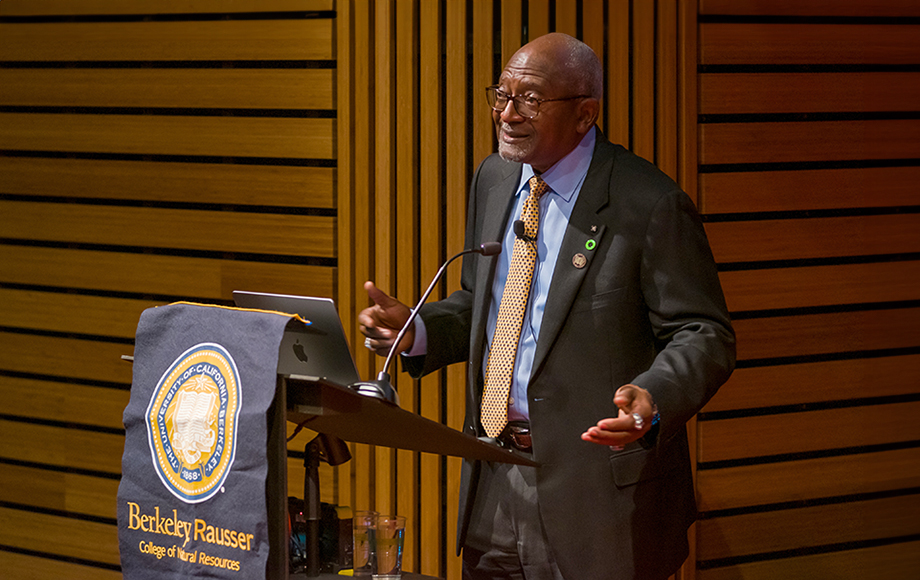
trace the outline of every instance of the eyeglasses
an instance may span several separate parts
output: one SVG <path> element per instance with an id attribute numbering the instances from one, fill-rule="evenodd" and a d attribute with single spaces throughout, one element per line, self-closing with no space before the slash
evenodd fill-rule
<path id="1" fill-rule="evenodd" d="M 589 95 L 579 95 L 570 97 L 542 99 L 525 94 L 512 96 L 499 89 L 498 86 L 491 86 L 486 88 L 486 96 L 488 104 L 494 111 L 501 112 L 507 107 L 508 101 L 513 101 L 517 113 L 528 119 L 534 119 L 538 114 L 540 109 L 540 105 L 545 102 L 573 100 L 583 98 L 589 98 Z"/>

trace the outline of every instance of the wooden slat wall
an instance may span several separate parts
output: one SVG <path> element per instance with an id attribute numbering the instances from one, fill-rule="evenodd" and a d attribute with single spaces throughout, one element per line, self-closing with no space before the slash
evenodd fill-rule
<path id="1" fill-rule="evenodd" d="M 526 41 L 553 30 L 578 36 L 594 48 L 604 63 L 607 81 L 601 128 L 611 139 L 640 151 L 676 178 L 686 147 L 678 142 L 678 122 L 695 128 L 695 98 L 690 109 L 683 104 L 695 89 L 696 48 L 678 42 L 696 22 L 695 4 L 689 12 L 676 0 L 581 0 L 572 2 L 527 0 L 458 0 L 401 2 L 390 0 L 353 0 L 337 2 L 338 112 L 339 303 L 348 332 L 355 333 L 354 314 L 368 303 L 363 284 L 369 279 L 407 303 L 414 303 L 440 263 L 463 248 L 467 187 L 476 165 L 494 149 L 492 123 L 482 90 L 496 81 L 507 59 Z M 336 470 L 337 497 L 361 509 L 394 510 L 409 517 L 405 560 L 407 569 L 452 580 L 460 579 L 460 563 L 454 552 L 459 460 L 356 446 L 353 460 Z M 394 373 L 404 407 L 459 429 L 463 418 L 465 366 L 457 365 L 416 383 Z M 361 374 L 372 376 L 382 362 L 359 347 L 355 352 Z M 452 267 L 437 294 L 444 296 L 459 286 L 459 267 Z M 688 67 L 693 77 L 687 80 L 677 67 Z M 347 229 L 351 235 L 346 242 L 341 234 Z"/>
<path id="2" fill-rule="evenodd" d="M 235 288 L 334 296 L 364 377 L 380 368 L 356 337 L 355 314 L 368 303 L 362 285 L 368 278 L 410 303 L 443 260 L 462 249 L 468 181 L 477 163 L 494 148 L 483 92 L 521 43 L 554 29 L 576 35 L 596 49 L 605 66 L 607 92 L 600 125 L 609 137 L 657 163 L 692 195 L 704 216 L 739 335 L 740 369 L 690 427 L 700 463 L 697 478 L 703 519 L 692 533 L 695 551 L 680 578 L 846 577 L 908 577 L 918 567 L 916 522 L 908 517 L 920 486 L 915 425 L 920 346 L 912 331 L 920 320 L 920 240 L 917 233 L 918 9 L 907 1 L 549 0 L 281 0 L 259 1 L 3 0 L 0 7 L 0 378 L 6 398 L 0 421 L 0 565 L 20 577 L 119 578 L 114 512 L 130 367 L 118 357 L 130 352 L 134 325 L 142 308 L 175 300 L 227 301 Z M 356 445 L 347 465 L 322 470 L 324 501 L 408 515 L 405 569 L 455 580 L 461 575 L 454 551 L 459 460 Z M 457 428 L 463 418 L 464 369 L 460 364 L 417 382 L 396 376 L 404 407 Z M 301 495 L 303 432 L 290 443 L 289 493 Z M 437 292 L 443 296 L 459 285 L 459 265 Z M 23 494 L 25 481 L 43 493 Z"/>
<path id="3" fill-rule="evenodd" d="M 132 368 L 119 355 L 130 354 L 138 317 L 148 307 L 179 300 L 228 304 L 235 288 L 335 297 L 340 229 L 336 186 L 336 85 L 335 8 L 332 0 L 157 1 L 105 0 L 3 1 L 0 5 L 0 387 L 0 576 L 15 578 L 121 578 L 114 511 L 124 437 L 121 415 L 128 399 Z M 303 433 L 290 443 L 289 493 L 302 497 L 304 470 L 300 453 L 311 434 Z M 337 501 L 333 469 L 323 468 L 324 501 Z"/>
<path id="4" fill-rule="evenodd" d="M 117 357 L 129 351 L 138 313 L 148 306 L 176 300 L 226 301 L 234 288 L 335 296 L 349 337 L 355 340 L 355 314 L 367 301 L 361 284 L 370 277 L 408 302 L 445 258 L 462 248 L 467 184 L 476 163 L 494 148 L 489 113 L 481 94 L 513 52 L 526 40 L 556 29 L 581 37 L 601 55 L 609 78 L 601 128 L 614 140 L 641 151 L 674 175 L 681 160 L 672 120 L 676 114 L 686 126 L 696 111 L 678 105 L 694 90 L 693 78 L 679 81 L 676 69 L 696 57 L 674 41 L 696 16 L 673 1 L 583 0 L 579 2 L 452 0 L 442 2 L 246 0 L 229 5 L 219 0 L 138 2 L 114 0 L 28 2 L 5 0 L 0 7 L 0 205 L 0 304 L 0 376 L 11 401 L 0 419 L 4 432 L 28 434 L 32 444 L 3 446 L 2 517 L 15 526 L 37 512 L 52 526 L 64 524 L 106 535 L 108 552 L 33 540 L 43 532 L 10 535 L 0 542 L 0 555 L 10 568 L 48 577 L 117 574 L 113 521 L 121 442 L 120 412 L 126 401 L 131 369 Z M 408 515 L 407 570 L 459 579 L 459 561 L 454 555 L 458 460 L 353 445 L 353 460 L 341 468 L 322 470 L 324 500 Z M 458 428 L 463 414 L 463 370 L 459 366 L 417 383 L 398 380 L 404 406 Z M 304 471 L 296 454 L 311 435 L 303 433 L 291 443 L 289 493 L 299 495 Z M 78 438 L 91 453 L 78 457 L 51 451 L 56 437 Z M 43 499 L 21 494 L 18 484 L 28 477 L 43 483 Z M 353 350 L 364 375 L 371 376 L 379 363 L 361 348 Z M 49 393 L 56 405 L 37 409 L 35 392 Z M 459 268 L 452 269 L 441 295 L 458 285 Z M 40 352 L 58 352 L 52 372 Z"/>
<path id="5" fill-rule="evenodd" d="M 896 0 L 843 2 L 699 0 L 699 198 L 739 338 L 739 369 L 698 417 L 698 491 L 702 515 L 696 531 L 697 578 L 701 580 L 791 578 L 915 578 L 920 565 L 918 505 L 920 431 L 917 426 L 920 398 L 920 346 L 914 327 L 920 320 L 920 226 L 917 181 L 920 152 L 920 128 L 917 124 L 920 84 L 920 15 L 916 3 Z"/>

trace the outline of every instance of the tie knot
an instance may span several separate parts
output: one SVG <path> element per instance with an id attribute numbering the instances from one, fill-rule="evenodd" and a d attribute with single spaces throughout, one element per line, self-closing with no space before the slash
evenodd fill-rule
<path id="1" fill-rule="evenodd" d="M 547 184 L 543 181 L 541 177 L 537 175 L 535 175 L 529 179 L 530 193 L 538 199 L 549 189 Z"/>

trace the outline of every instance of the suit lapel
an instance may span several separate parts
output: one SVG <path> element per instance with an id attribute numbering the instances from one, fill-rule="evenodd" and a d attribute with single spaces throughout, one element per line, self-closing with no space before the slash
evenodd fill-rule
<path id="1" fill-rule="evenodd" d="M 609 203 L 610 176 L 613 164 L 612 146 L 598 130 L 597 142 L 591 164 L 569 220 L 553 274 L 535 353 L 532 377 L 538 373 L 546 356 L 561 330 L 570 309 L 596 254 L 595 247 L 600 245 L 606 226 L 601 223 L 597 213 Z"/>

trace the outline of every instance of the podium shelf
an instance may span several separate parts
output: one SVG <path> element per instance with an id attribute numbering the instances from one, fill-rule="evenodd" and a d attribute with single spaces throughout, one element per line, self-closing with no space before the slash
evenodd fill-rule
<path id="1" fill-rule="evenodd" d="M 463 457 L 467 459 L 509 463 L 533 466 L 538 464 L 524 454 L 484 441 L 378 399 L 361 395 L 350 389 L 325 380 L 300 379 L 293 375 L 287 378 L 287 420 L 317 432 L 335 436 L 347 441 L 452 456 Z"/>

